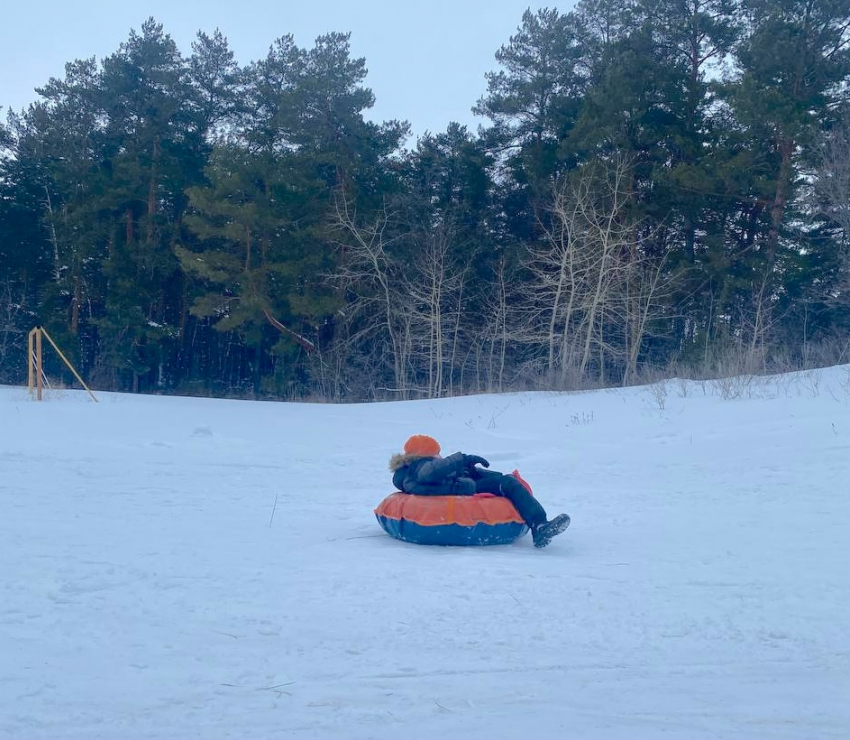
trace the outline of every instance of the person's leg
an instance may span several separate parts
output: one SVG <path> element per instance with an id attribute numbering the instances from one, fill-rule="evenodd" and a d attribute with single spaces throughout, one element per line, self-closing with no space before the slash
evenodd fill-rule
<path id="1" fill-rule="evenodd" d="M 477 482 L 488 478 L 493 479 L 501 478 L 505 475 L 500 472 L 476 466 L 468 470 L 469 476 L 470 477 Z M 479 492 L 485 492 L 492 493 L 492 491 L 476 491 Z"/>
<path id="2" fill-rule="evenodd" d="M 483 475 L 476 480 L 476 493 L 491 493 L 503 496 L 509 499 L 528 526 L 533 528 L 547 521 L 547 516 L 543 507 L 525 488 L 517 479 L 509 475 L 499 474 L 492 471 L 486 471 L 488 475 Z"/>
<path id="3" fill-rule="evenodd" d="M 538 548 L 546 547 L 554 537 L 566 530 L 570 523 L 570 517 L 566 514 L 562 514 L 550 520 L 531 528 L 533 537 L 534 546 Z"/>

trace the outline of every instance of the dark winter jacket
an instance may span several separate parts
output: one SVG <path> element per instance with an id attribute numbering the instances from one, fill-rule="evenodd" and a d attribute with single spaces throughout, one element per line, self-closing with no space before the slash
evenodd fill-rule
<path id="1" fill-rule="evenodd" d="M 466 495 L 475 493 L 476 485 L 465 466 L 465 459 L 462 453 L 458 452 L 446 457 L 427 457 L 404 454 L 396 454 L 391 458 L 389 466 L 393 473 L 393 484 L 402 492 L 423 495 Z"/>

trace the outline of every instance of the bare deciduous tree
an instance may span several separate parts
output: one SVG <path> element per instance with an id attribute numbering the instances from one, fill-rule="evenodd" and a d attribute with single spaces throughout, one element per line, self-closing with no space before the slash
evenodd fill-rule
<path id="1" fill-rule="evenodd" d="M 554 193 L 551 210 L 552 219 L 545 246 L 531 252 L 528 266 L 533 278 L 529 284 L 526 326 L 532 341 L 545 345 L 547 354 L 546 370 L 562 388 L 573 378 L 586 380 L 593 365 L 599 381 L 604 382 L 607 369 L 612 365 L 619 367 L 623 382 L 628 382 L 636 373 L 640 349 L 656 308 L 663 283 L 662 264 L 647 257 L 642 247 L 645 239 L 638 224 L 628 213 L 631 202 L 631 164 L 626 157 L 615 157 L 601 165 L 587 167 L 569 179 Z"/>
<path id="2" fill-rule="evenodd" d="M 450 225 L 440 224 L 427 233 L 413 235 L 418 247 L 417 256 L 404 276 L 405 293 L 408 297 L 409 328 L 416 353 L 413 357 L 427 378 L 427 392 L 429 397 L 440 397 L 454 392 L 454 370 L 458 366 L 457 355 L 463 332 L 463 302 L 468 264 L 458 264 L 452 259 L 453 233 Z"/>
<path id="3" fill-rule="evenodd" d="M 17 292 L 10 281 L 0 284 L 0 378 L 7 376 L 12 377 L 17 374 L 9 367 L 11 358 L 20 355 L 26 356 L 26 331 L 21 320 L 23 313 L 23 299 Z M 17 347 L 18 352 L 14 352 Z"/>
<path id="4" fill-rule="evenodd" d="M 468 264 L 459 262 L 455 254 L 455 235 L 451 222 L 419 224 L 413 221 L 389 224 L 393 217 L 386 207 L 367 221 L 357 218 L 349 203 L 340 200 L 337 205 L 337 224 L 345 236 L 340 267 L 334 279 L 351 294 L 345 311 L 351 347 L 362 339 L 384 344 L 398 398 L 408 398 L 413 393 L 436 397 L 453 394 L 456 372 L 461 364 L 459 356 L 465 349 L 463 301 Z"/>
<path id="5" fill-rule="evenodd" d="M 362 339 L 374 340 L 378 346 L 386 346 L 392 371 L 394 390 L 400 394 L 400 398 L 407 398 L 409 394 L 407 371 L 410 360 L 410 342 L 406 311 L 406 300 L 400 286 L 397 266 L 388 248 L 398 237 L 391 237 L 388 232 L 390 216 L 386 207 L 377 212 L 370 221 L 359 219 L 348 201 L 340 197 L 336 204 L 337 227 L 344 233 L 343 252 L 338 273 L 332 276 L 344 290 L 350 291 L 353 297 L 345 308 L 344 322 L 351 332 L 347 343 L 357 346 Z"/>
<path id="6" fill-rule="evenodd" d="M 484 377 L 482 385 L 481 369 L 477 374 L 479 387 L 485 387 L 491 391 L 502 392 L 505 387 L 505 377 L 508 349 L 511 340 L 510 331 L 512 308 L 510 289 L 512 282 L 505 260 L 501 259 L 496 266 L 494 278 L 490 286 L 490 292 L 485 303 L 486 309 L 484 327 L 478 342 L 474 344 L 484 356 Z"/>
<path id="7" fill-rule="evenodd" d="M 850 122 L 846 121 L 842 125 L 831 132 L 822 140 L 819 152 L 820 165 L 815 173 L 814 182 L 814 192 L 818 208 L 838 225 L 843 231 L 845 246 L 850 240 Z"/>

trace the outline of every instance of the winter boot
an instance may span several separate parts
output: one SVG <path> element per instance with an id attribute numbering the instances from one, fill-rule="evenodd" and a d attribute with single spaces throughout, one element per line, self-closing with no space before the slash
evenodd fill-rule
<path id="1" fill-rule="evenodd" d="M 566 514 L 561 514 L 553 519 L 531 527 L 534 547 L 539 548 L 546 547 L 554 537 L 566 530 L 570 523 L 570 517 Z"/>

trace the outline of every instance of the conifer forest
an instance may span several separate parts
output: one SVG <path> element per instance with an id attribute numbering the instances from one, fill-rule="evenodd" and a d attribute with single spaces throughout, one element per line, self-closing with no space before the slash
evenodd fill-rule
<path id="1" fill-rule="evenodd" d="M 147 20 L 106 58 L 73 60 L 38 89 L 38 100 L 22 111 L 4 110 L 0 125 L 0 383 L 26 382 L 27 332 L 43 325 L 92 387 L 104 390 L 253 398 L 352 401 L 424 398 L 526 389 L 558 390 L 631 384 L 670 376 L 715 377 L 850 362 L 850 8 L 846 0 L 580 0 L 572 11 L 526 11 L 482 75 L 480 99 L 468 101 L 483 122 L 475 132 L 457 122 L 414 138 L 407 120 L 370 121 L 374 95 L 366 84 L 368 59 L 351 57 L 348 33 L 332 32 L 301 49 L 290 34 L 271 39 L 267 56 L 241 65 L 229 47 L 225 29 L 201 32 L 183 52 L 156 19 Z M 73 383 L 59 359 L 47 354 L 47 374 Z"/>

